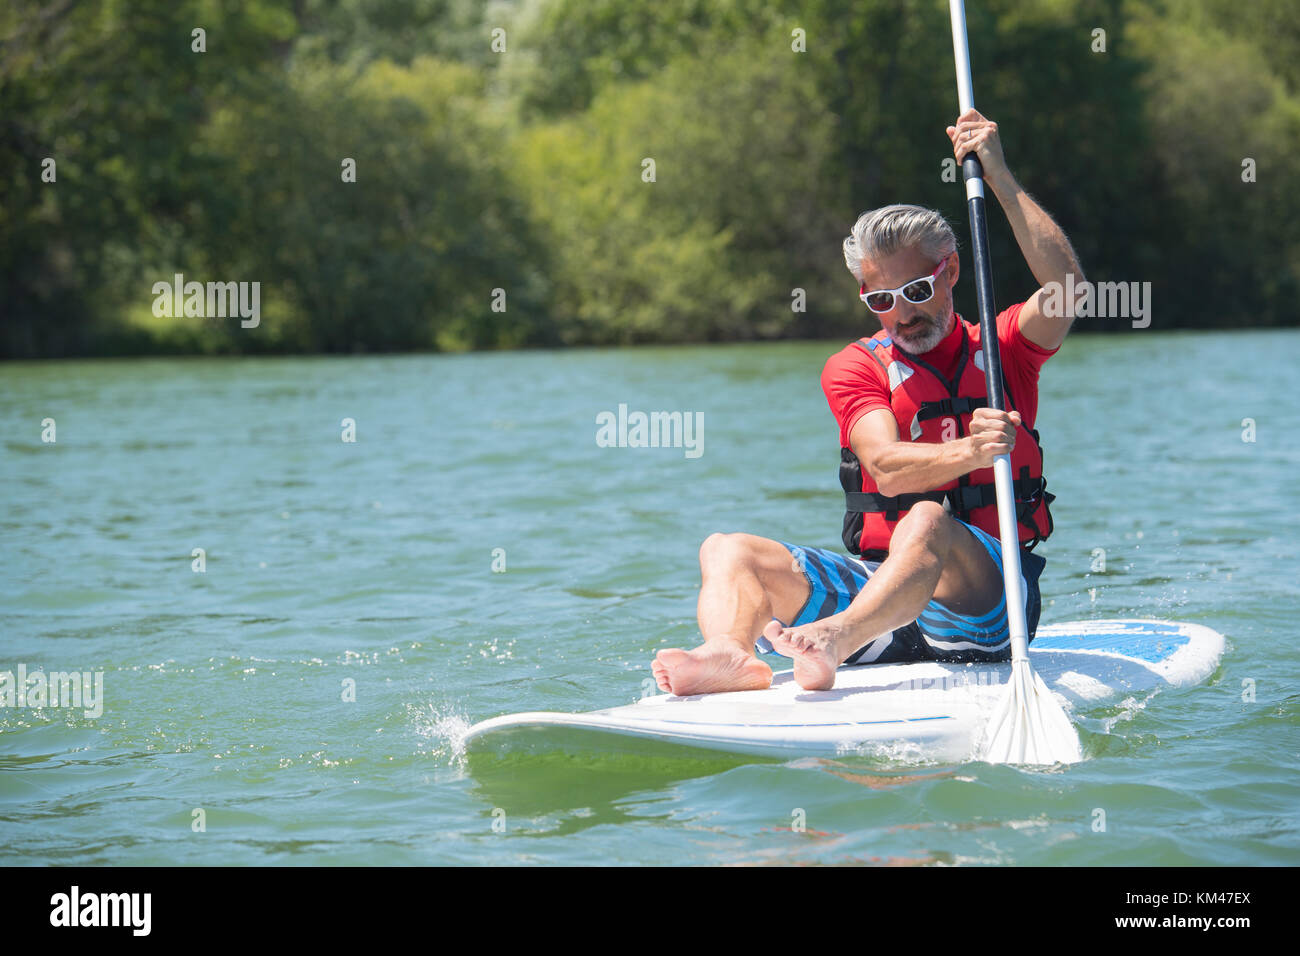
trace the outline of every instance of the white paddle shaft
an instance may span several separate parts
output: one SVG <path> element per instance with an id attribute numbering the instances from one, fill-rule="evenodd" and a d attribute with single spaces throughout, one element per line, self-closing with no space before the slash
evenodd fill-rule
<path id="1" fill-rule="evenodd" d="M 972 77 L 967 40 L 967 28 L 963 0 L 950 0 L 950 15 L 952 24 L 953 42 L 959 103 L 959 112 L 963 114 L 974 107 Z"/>
<path id="2" fill-rule="evenodd" d="M 959 103 L 959 114 L 963 114 L 974 107 L 972 74 L 970 65 L 966 23 L 963 0 L 950 0 L 950 15 L 952 24 L 953 42 Z M 965 180 L 965 187 L 968 200 L 977 196 L 982 198 L 984 194 L 983 180 L 979 177 L 972 177 Z"/>
<path id="3" fill-rule="evenodd" d="M 1028 659 L 1028 641 L 1024 586 L 1021 570 L 1018 525 L 1014 512 L 1014 498 L 1010 457 L 1001 454 L 994 460 L 994 473 L 1007 608 L 1008 623 L 1013 660 Z"/>

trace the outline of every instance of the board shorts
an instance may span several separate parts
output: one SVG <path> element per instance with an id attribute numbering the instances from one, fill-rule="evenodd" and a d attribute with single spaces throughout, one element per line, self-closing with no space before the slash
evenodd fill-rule
<path id="1" fill-rule="evenodd" d="M 870 642 L 846 659 L 845 664 L 899 663 L 919 661 L 990 662 L 1011 660 L 1010 641 L 1005 592 L 991 611 L 980 615 L 962 615 L 933 600 L 928 603 L 916 620 Z M 812 589 L 809 597 L 791 624 L 776 620 L 784 627 L 795 627 L 844 611 L 882 562 L 843 555 L 826 549 L 802 547 L 781 541 L 793 556 Z M 1042 608 L 1038 581 L 1046 562 L 1043 557 L 1021 550 L 1021 567 L 1028 637 L 1032 642 Z M 965 522 L 960 522 L 972 532 L 1002 572 L 1001 542 L 988 533 Z M 757 640 L 757 649 L 764 653 L 777 653 L 764 636 Z"/>

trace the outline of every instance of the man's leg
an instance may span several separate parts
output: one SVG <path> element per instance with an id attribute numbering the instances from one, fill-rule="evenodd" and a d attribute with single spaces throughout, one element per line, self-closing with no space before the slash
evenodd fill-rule
<path id="1" fill-rule="evenodd" d="M 915 620 L 932 599 L 961 614 L 976 615 L 993 610 L 1002 596 L 1003 582 L 997 565 L 973 534 L 934 502 L 922 502 L 910 510 L 893 530 L 888 555 L 845 611 L 795 628 L 783 629 L 774 621 L 765 626 L 764 634 L 777 650 L 793 658 L 795 679 L 804 689 L 819 690 L 832 688 L 836 668 L 859 647 Z"/>
<path id="2" fill-rule="evenodd" d="M 699 627 L 706 643 L 692 650 L 668 649 L 659 652 L 651 667 L 660 689 L 679 695 L 768 688 L 771 682 L 771 669 L 755 656 L 754 643 L 772 617 L 792 621 L 807 599 L 810 588 L 801 570 L 795 565 L 790 551 L 782 543 L 750 534 L 712 534 L 701 546 L 700 559 L 702 581 L 698 604 Z"/>

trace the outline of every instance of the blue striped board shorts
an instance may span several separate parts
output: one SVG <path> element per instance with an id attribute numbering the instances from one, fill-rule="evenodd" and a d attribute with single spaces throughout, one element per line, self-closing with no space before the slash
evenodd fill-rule
<path id="1" fill-rule="evenodd" d="M 974 616 L 958 614 L 937 601 L 930 601 L 916 620 L 863 646 L 846 660 L 844 664 L 898 663 L 920 661 L 971 662 L 1009 661 L 1010 645 L 1005 593 L 994 608 L 985 614 Z M 803 547 L 782 541 L 807 579 L 812 591 L 793 623 L 778 622 L 784 627 L 795 627 L 844 611 L 882 562 L 864 560 L 820 548 Z M 1029 641 L 1033 640 L 1041 610 L 1039 579 L 1046 562 L 1043 557 L 1024 551 L 1020 552 L 1026 604 L 1025 610 Z M 989 553 L 1001 573 L 1002 561 L 1000 542 L 993 535 L 962 521 Z M 776 653 L 766 638 L 759 636 L 756 649 L 764 653 Z"/>

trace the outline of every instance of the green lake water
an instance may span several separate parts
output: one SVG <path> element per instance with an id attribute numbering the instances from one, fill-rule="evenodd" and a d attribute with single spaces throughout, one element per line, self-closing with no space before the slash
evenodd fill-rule
<path id="1" fill-rule="evenodd" d="M 1078 715 L 1086 762 L 1050 772 L 980 764 L 905 764 L 869 757 L 781 762 L 615 760 L 593 769 L 564 756 L 518 762 L 505 774 L 475 775 L 455 746 L 469 723 L 513 710 L 593 710 L 640 698 L 656 649 L 696 644 L 697 547 L 711 531 L 741 531 L 839 550 L 838 433 L 818 385 L 822 363 L 842 342 L 429 356 L 61 362 L 0 365 L 0 670 L 103 671 L 103 715 L 48 707 L 0 709 L 0 860 L 7 864 L 706 864 L 815 862 L 1129 865 L 1300 863 L 1300 516 L 1299 333 L 1137 333 L 1072 337 L 1044 370 L 1040 418 L 1057 530 L 1045 547 L 1043 622 L 1137 615 L 1203 623 L 1228 636 L 1221 668 L 1202 686 L 1113 701 Z M 600 447 L 595 418 L 623 404 L 632 410 L 703 413 L 700 449 Z M 53 418 L 57 441 L 42 442 L 42 420 Z M 206 572 L 193 571 L 193 549 L 205 549 Z M 356 442 L 341 441 L 344 419 L 354 420 Z"/>

